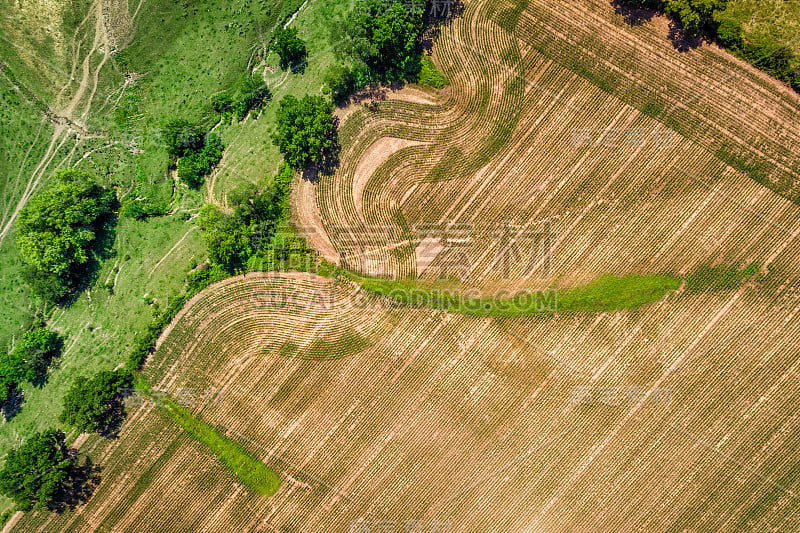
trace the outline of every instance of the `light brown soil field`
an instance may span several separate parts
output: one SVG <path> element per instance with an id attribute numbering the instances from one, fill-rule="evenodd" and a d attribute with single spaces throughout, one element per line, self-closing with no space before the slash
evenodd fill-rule
<path id="1" fill-rule="evenodd" d="M 739 266 L 754 260 L 771 267 L 797 271 L 796 254 L 773 257 L 797 233 L 798 206 L 789 200 L 798 198 L 800 139 L 797 127 L 800 99 L 774 81 L 710 46 L 689 52 L 676 51 L 656 23 L 631 28 L 606 2 L 530 2 L 515 20 L 510 3 L 467 2 L 463 17 L 444 29 L 434 51 L 434 60 L 452 84 L 434 101 L 421 100 L 412 90 L 401 91 L 393 98 L 346 113 L 341 129 L 343 141 L 342 166 L 334 176 L 321 176 L 315 184 L 318 209 L 335 254 L 320 246 L 321 254 L 367 274 L 419 275 L 417 243 L 462 229 L 470 234 L 468 247 L 447 247 L 434 259 L 426 257 L 426 276 L 453 275 L 478 286 L 585 282 L 601 274 L 686 272 L 706 263 Z M 555 234 L 550 271 L 543 275 L 538 261 L 521 253 L 544 221 L 549 221 Z M 300 224 L 314 228 L 315 221 L 300 216 Z M 426 143 L 401 148 L 401 141 Z"/>
<path id="2" fill-rule="evenodd" d="M 183 391 L 223 390 L 217 401 L 194 402 L 194 411 L 274 468 L 285 483 L 273 498 L 256 497 L 238 485 L 230 474 L 174 429 L 149 404 L 133 411 L 119 442 L 92 443 L 105 480 L 87 506 L 59 517 L 33 514 L 24 518 L 25 529 L 68 530 L 348 531 L 355 520 L 401 524 L 410 519 L 451 524 L 452 531 L 786 530 L 800 518 L 800 485 L 794 451 L 800 440 L 800 425 L 794 413 L 798 395 L 798 287 L 752 286 L 706 295 L 675 293 L 642 311 L 523 320 L 479 319 L 427 310 L 391 310 L 347 294 L 352 288 L 321 277 L 252 275 L 219 283 L 187 307 L 145 370 L 152 383 L 176 397 Z M 306 344 L 293 352 L 285 347 L 292 343 Z"/>
<path id="3" fill-rule="evenodd" d="M 673 291 L 656 303 L 636 310 L 509 319 L 478 318 L 427 309 L 399 309 L 351 284 L 305 274 L 250 274 L 221 282 L 193 298 L 162 337 L 144 372 L 148 380 L 274 469 L 284 483 L 273 498 L 257 497 L 149 403 L 132 405 L 118 441 L 89 438 L 82 447 L 103 467 L 103 479 L 89 503 L 65 514 L 27 513 L 15 528 L 26 531 L 264 531 L 283 532 L 422 531 L 480 532 L 593 531 L 794 531 L 800 519 L 800 417 L 800 282 L 798 278 L 800 163 L 799 98 L 711 46 L 680 53 L 665 39 L 660 21 L 630 28 L 605 0 L 504 2 L 469 0 L 462 16 L 443 28 L 433 59 L 452 85 L 436 94 L 411 88 L 374 105 L 341 111 L 342 163 L 336 174 L 297 184 L 292 201 L 298 225 L 311 228 L 310 242 L 325 258 L 368 273 L 458 277 L 479 288 L 580 284 L 604 274 L 690 273 L 702 266 L 760 264 L 765 278 L 714 292 Z M 549 226 L 554 232 L 548 271 L 537 240 Z"/>

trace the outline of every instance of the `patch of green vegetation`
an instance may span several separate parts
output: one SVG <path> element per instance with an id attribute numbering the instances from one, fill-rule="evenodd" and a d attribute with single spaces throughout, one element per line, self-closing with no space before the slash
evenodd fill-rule
<path id="1" fill-rule="evenodd" d="M 551 289 L 529 293 L 522 291 L 516 294 L 507 293 L 501 298 L 483 298 L 477 290 L 463 291 L 451 284 L 439 285 L 412 280 L 392 280 L 363 277 L 344 271 L 336 273 L 358 282 L 364 290 L 393 299 L 400 304 L 412 307 L 427 307 L 474 316 L 511 318 L 546 313 L 600 312 L 630 309 L 656 302 L 669 292 L 678 288 L 681 280 L 675 277 L 655 275 L 651 276 L 631 275 L 620 277 L 609 275 L 601 277 L 585 286 L 562 290 Z"/>
<path id="2" fill-rule="evenodd" d="M 502 10 L 497 13 L 495 20 L 506 32 L 513 34 L 522 13 L 528 6 L 528 0 L 517 0 L 514 6 Z"/>
<path id="3" fill-rule="evenodd" d="M 424 179 L 425 182 L 430 182 L 434 183 L 453 179 L 459 176 L 459 167 L 463 162 L 465 157 L 462 151 L 456 146 L 452 146 L 447 149 L 442 157 L 429 172 Z"/>
<path id="4" fill-rule="evenodd" d="M 290 341 L 285 342 L 280 345 L 278 349 L 278 354 L 284 357 L 312 360 L 328 360 L 337 359 L 359 353 L 373 345 L 373 342 L 361 335 L 356 331 L 350 330 L 334 340 L 320 339 L 315 339 L 309 346 L 304 349 L 295 343 Z"/>
<path id="5" fill-rule="evenodd" d="M 449 80 L 438 70 L 429 56 L 423 55 L 421 62 L 421 69 L 417 81 L 420 85 L 430 87 L 436 89 L 441 89 L 448 85 L 449 85 Z"/>
<path id="6" fill-rule="evenodd" d="M 687 291 L 698 292 L 703 292 L 727 290 L 738 288 L 747 279 L 756 277 L 760 277 L 760 266 L 755 262 L 750 264 L 742 270 L 720 266 L 714 267 L 706 266 L 698 268 L 695 272 L 686 277 L 686 287 Z"/>
<path id="7" fill-rule="evenodd" d="M 734 151 L 737 149 L 726 143 L 715 152 L 715 156 L 733 168 L 741 172 L 762 185 L 771 186 L 768 177 L 773 169 L 773 165 L 765 161 L 743 155 Z"/>
<path id="8" fill-rule="evenodd" d="M 240 445 L 216 431 L 214 427 L 204 422 L 192 414 L 186 409 L 168 398 L 161 398 L 159 404 L 164 411 L 193 438 L 209 447 L 213 454 L 250 489 L 259 494 L 270 496 L 277 492 L 281 482 L 277 474 L 262 462 L 254 458 Z"/>
<path id="9" fill-rule="evenodd" d="M 639 307 L 658 301 L 667 293 L 678 288 L 681 282 L 680 278 L 663 275 L 643 275 L 634 274 L 620 277 L 609 275 L 603 276 L 582 287 L 578 287 L 558 292 L 558 312 L 593 312 L 614 311 Z"/>
<path id="10" fill-rule="evenodd" d="M 607 70 L 600 65 L 593 63 L 589 63 L 582 57 L 577 57 L 565 66 L 575 73 L 584 78 L 605 92 L 614 95 L 620 85 L 618 76 Z"/>

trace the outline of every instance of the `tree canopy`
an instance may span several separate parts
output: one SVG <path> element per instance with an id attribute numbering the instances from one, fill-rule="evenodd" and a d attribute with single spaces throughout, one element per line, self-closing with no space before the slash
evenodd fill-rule
<path id="1" fill-rule="evenodd" d="M 203 184 L 205 176 L 209 174 L 222 158 L 224 147 L 219 137 L 209 135 L 205 141 L 201 149 L 197 151 L 191 150 L 186 152 L 184 156 L 179 159 L 177 166 L 178 178 L 192 188 L 198 188 Z"/>
<path id="2" fill-rule="evenodd" d="M 131 386 L 133 381 L 132 373 L 124 368 L 116 371 L 100 371 L 90 379 L 77 379 L 64 398 L 64 406 L 59 420 L 84 432 L 96 432 L 103 433 L 107 431 L 114 421 L 116 403 L 117 403 L 123 390 Z"/>
<path id="3" fill-rule="evenodd" d="M 693 36 L 697 36 L 708 33 L 712 36 L 715 34 L 716 26 L 714 19 L 714 12 L 724 10 L 728 0 L 667 0 L 665 3 L 665 11 L 678 19 L 683 27 Z"/>
<path id="4" fill-rule="evenodd" d="M 100 219 L 111 212 L 116 201 L 112 192 L 94 182 L 86 172 L 73 169 L 55 171 L 53 186 L 34 196 L 20 213 L 17 225 L 17 244 L 21 257 L 34 269 L 25 276 L 36 294 L 46 299 L 63 298 L 75 284 L 78 268 L 88 262 L 90 249 L 96 237 Z"/>
<path id="5" fill-rule="evenodd" d="M 332 116 L 333 104 L 320 96 L 313 96 L 307 95 L 299 100 L 291 95 L 287 95 L 280 102 L 277 112 L 277 131 L 273 135 L 273 142 L 283 154 L 288 164 L 295 169 L 301 169 L 312 163 L 318 163 L 323 159 L 325 152 L 333 147 L 335 143 L 335 127 Z"/>
<path id="6" fill-rule="evenodd" d="M 280 57 L 280 63 L 283 68 L 303 62 L 307 55 L 307 51 L 305 43 L 298 35 L 298 28 L 278 28 L 275 32 L 275 43 L 276 49 Z"/>
<path id="7" fill-rule="evenodd" d="M 184 119 L 175 119 L 166 123 L 162 129 L 162 137 L 170 156 L 175 157 L 183 157 L 186 153 L 200 150 L 204 144 L 203 135 L 199 127 Z"/>
<path id="8" fill-rule="evenodd" d="M 4 466 L 0 474 L 0 490 L 17 504 L 20 510 L 26 511 L 35 508 L 47 507 L 54 502 L 65 489 L 70 478 L 74 462 L 65 443 L 65 434 L 57 430 L 48 430 L 34 435 L 19 447 L 10 451 L 6 457 Z"/>
<path id="9" fill-rule="evenodd" d="M 59 354 L 62 343 L 58 334 L 44 327 L 40 327 L 25 333 L 17 346 L 10 352 L 0 357 L 0 403 L 7 401 L 19 382 L 25 380 L 37 384 L 45 373 L 53 358 Z"/>
<path id="10" fill-rule="evenodd" d="M 203 237 L 208 249 L 209 257 L 213 265 L 230 273 L 244 270 L 250 258 L 256 256 L 280 255 L 287 243 L 275 237 L 279 228 L 288 217 L 289 211 L 288 200 L 293 172 L 289 166 L 284 164 L 275 177 L 268 182 L 259 185 L 247 184 L 237 187 L 228 194 L 228 205 L 234 209 L 231 213 L 226 213 L 209 204 L 201 211 L 199 224 L 203 231 Z M 205 277 L 202 273 L 197 277 Z"/>

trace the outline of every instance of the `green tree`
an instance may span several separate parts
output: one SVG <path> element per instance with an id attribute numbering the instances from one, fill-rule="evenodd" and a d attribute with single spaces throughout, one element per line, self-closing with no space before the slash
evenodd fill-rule
<path id="1" fill-rule="evenodd" d="M 200 211 L 199 224 L 203 231 L 203 236 L 208 250 L 209 258 L 213 264 L 218 265 L 230 273 L 242 271 L 251 252 L 251 242 L 248 227 L 234 216 L 225 214 L 212 205 L 208 205 Z"/>
<path id="2" fill-rule="evenodd" d="M 299 37 L 297 28 L 278 28 L 275 32 L 275 43 L 276 49 L 280 57 L 280 63 L 282 68 L 304 62 L 307 55 L 306 43 Z"/>
<path id="3" fill-rule="evenodd" d="M 123 369 L 115 371 L 101 371 L 88 380 L 80 378 L 76 380 L 64 398 L 64 406 L 59 419 L 62 423 L 72 426 L 83 432 L 106 432 L 114 422 L 114 417 L 120 406 L 119 402 L 121 393 L 132 385 L 133 377 L 130 371 Z"/>
<path id="4" fill-rule="evenodd" d="M 326 151 L 332 148 L 335 143 L 335 127 L 332 116 L 333 104 L 319 96 L 313 96 L 307 95 L 299 100 L 291 95 L 287 95 L 281 101 L 276 115 L 277 119 L 277 130 L 272 137 L 274 143 L 285 157 L 288 164 L 295 169 L 301 169 L 312 163 L 317 163 L 321 161 Z"/>
<path id="5" fill-rule="evenodd" d="M 417 9 L 408 9 L 401 0 L 388 4 L 385 0 L 362 0 L 355 18 L 357 25 L 347 24 L 333 33 L 348 32 L 343 43 L 339 48 L 340 54 L 349 52 L 354 59 L 359 59 L 389 78 L 413 77 L 419 72 L 421 53 L 419 38 L 423 28 L 423 2 L 419 2 Z M 370 44 L 365 47 L 365 41 Z"/>
<path id="6" fill-rule="evenodd" d="M 17 361 L 16 366 L 24 369 L 24 375 L 20 378 L 33 382 L 38 379 L 45 373 L 53 358 L 57 356 L 60 351 L 62 343 L 58 334 L 44 327 L 25 332 L 22 339 L 8 357 Z"/>
<path id="7" fill-rule="evenodd" d="M 669 14 L 675 16 L 680 22 L 684 29 L 692 35 L 697 36 L 704 34 L 714 35 L 716 31 L 716 23 L 714 19 L 715 12 L 724 10 L 728 0 L 667 0 L 665 6 L 665 11 Z"/>
<path id="8" fill-rule="evenodd" d="M 115 206 L 115 199 L 112 192 L 94 182 L 87 173 L 73 169 L 55 171 L 53 186 L 37 194 L 21 211 L 17 223 L 17 245 L 20 255 L 34 270 L 24 272 L 24 278 L 30 283 L 35 294 L 55 303 L 66 296 L 75 285 L 82 267 L 87 263 L 91 246 L 94 241 L 102 218 L 109 214 Z"/>
<path id="9" fill-rule="evenodd" d="M 221 140 L 216 136 L 209 136 L 200 151 L 190 151 L 178 160 L 177 169 L 179 179 L 188 185 L 192 188 L 198 188 L 203 184 L 205 176 L 209 175 L 222 158 L 224 147 Z"/>
<path id="10" fill-rule="evenodd" d="M 173 157 L 181 157 L 189 152 L 201 150 L 203 143 L 203 135 L 199 127 L 184 119 L 175 119 L 166 123 L 162 129 L 162 137 L 168 152 Z"/>
<path id="11" fill-rule="evenodd" d="M 330 88 L 332 99 L 338 104 L 344 102 L 358 87 L 358 83 L 356 73 L 353 68 L 348 65 L 342 64 L 332 64 L 327 70 L 323 79 L 324 83 Z"/>
<path id="12" fill-rule="evenodd" d="M 48 430 L 34 435 L 18 448 L 11 450 L 6 457 L 4 466 L 0 474 L 0 490 L 17 504 L 19 509 L 25 511 L 35 508 L 41 508 L 49 506 L 62 494 L 68 484 L 74 462 L 65 443 L 65 434 L 57 430 Z"/>

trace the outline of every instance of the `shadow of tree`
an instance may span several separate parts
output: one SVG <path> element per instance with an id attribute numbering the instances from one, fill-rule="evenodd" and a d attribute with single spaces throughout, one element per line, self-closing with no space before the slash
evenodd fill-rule
<path id="1" fill-rule="evenodd" d="M 125 419 L 126 415 L 124 399 L 118 395 L 113 401 L 106 412 L 102 421 L 98 426 L 98 434 L 103 437 L 109 439 L 114 439 L 118 437 L 121 426 Z"/>
<path id="2" fill-rule="evenodd" d="M 669 26 L 669 31 L 668 36 L 676 50 L 680 52 L 687 52 L 703 45 L 703 44 L 712 42 L 707 37 L 701 36 L 693 36 L 682 27 L 679 23 L 674 20 L 671 20 Z"/>
<path id="3" fill-rule="evenodd" d="M 70 448 L 70 455 L 73 461 L 74 461 L 69 471 L 69 477 L 62 488 L 58 498 L 51 502 L 48 507 L 49 510 L 58 513 L 68 510 L 72 511 L 82 504 L 86 503 L 91 497 L 101 480 L 101 474 L 102 469 L 99 465 L 95 465 L 90 457 L 86 457 L 82 465 L 78 465 L 77 451 Z"/>
<path id="4" fill-rule="evenodd" d="M 16 387 L 7 400 L 2 405 L 3 418 L 7 422 L 14 418 L 21 410 L 24 402 L 24 391 L 18 387 Z"/>
<path id="5" fill-rule="evenodd" d="M 632 26 L 636 26 L 641 25 L 652 20 L 656 15 L 660 14 L 659 10 L 655 8 L 638 5 L 634 5 L 627 1 L 623 0 L 612 0 L 611 4 L 617 13 L 623 16 L 626 22 Z"/>

